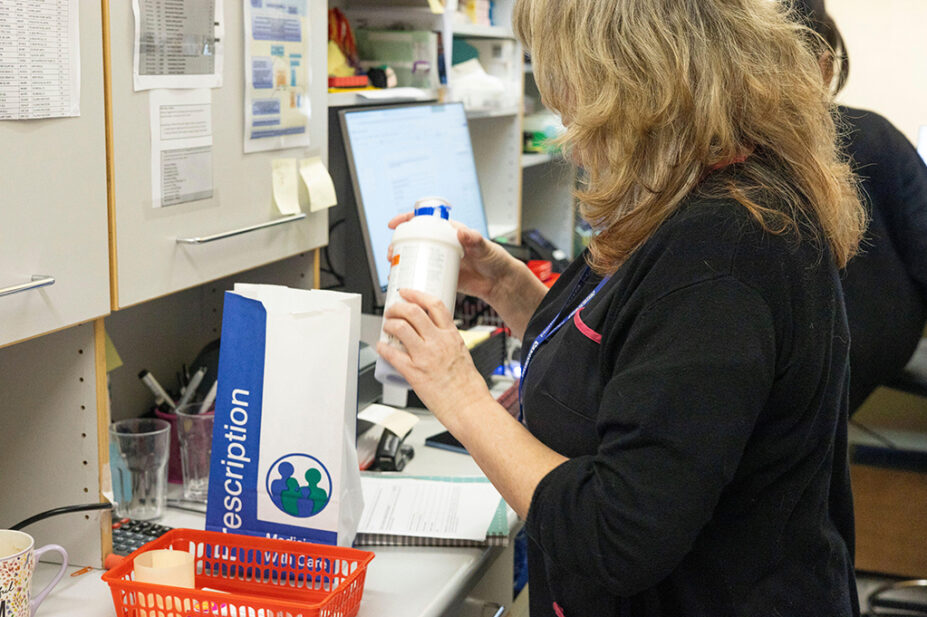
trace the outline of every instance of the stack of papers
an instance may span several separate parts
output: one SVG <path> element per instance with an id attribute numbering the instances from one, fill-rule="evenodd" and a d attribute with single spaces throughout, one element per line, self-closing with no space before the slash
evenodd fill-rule
<path id="1" fill-rule="evenodd" d="M 354 545 L 478 546 L 503 545 L 508 544 L 508 507 L 494 487 L 483 477 L 428 477 L 363 475 L 361 481 L 365 505 Z"/>

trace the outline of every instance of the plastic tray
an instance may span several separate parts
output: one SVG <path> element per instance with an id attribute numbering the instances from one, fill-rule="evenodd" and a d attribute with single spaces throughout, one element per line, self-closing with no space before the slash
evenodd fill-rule
<path id="1" fill-rule="evenodd" d="M 354 617 L 358 612 L 362 596 L 367 565 L 374 557 L 374 553 L 348 548 L 188 529 L 174 529 L 130 554 L 120 564 L 103 574 L 102 579 L 109 584 L 118 617 L 182 617 L 213 614 L 222 617 Z M 173 549 L 192 553 L 195 558 L 195 589 L 190 589 L 136 582 L 134 578 L 134 557 L 154 549 Z"/>

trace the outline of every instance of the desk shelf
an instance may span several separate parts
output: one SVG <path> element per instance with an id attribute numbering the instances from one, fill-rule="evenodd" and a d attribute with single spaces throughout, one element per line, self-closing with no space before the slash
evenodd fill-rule
<path id="1" fill-rule="evenodd" d="M 327 101 L 329 107 L 346 107 L 376 105 L 387 103 L 411 103 L 430 100 L 436 100 L 440 98 L 438 91 L 429 89 L 419 89 L 419 94 L 415 96 L 404 95 L 400 92 L 393 97 L 387 96 L 390 90 L 349 90 L 338 92 L 329 92 Z M 364 96 L 364 92 L 372 92 L 377 94 L 377 98 L 368 98 Z"/>
<path id="2" fill-rule="evenodd" d="M 545 164 L 557 160 L 562 160 L 559 156 L 551 153 L 523 153 L 521 159 L 521 165 L 523 169 Z"/>
<path id="3" fill-rule="evenodd" d="M 516 107 L 508 107 L 510 108 L 487 109 L 468 109 L 466 113 L 469 120 L 478 120 L 486 118 L 490 118 L 513 117 L 519 115 L 519 109 Z"/>
<path id="4" fill-rule="evenodd" d="M 454 23 L 453 27 L 454 35 L 462 37 L 485 38 L 510 39 L 514 39 L 514 34 L 510 29 L 502 26 Z"/>

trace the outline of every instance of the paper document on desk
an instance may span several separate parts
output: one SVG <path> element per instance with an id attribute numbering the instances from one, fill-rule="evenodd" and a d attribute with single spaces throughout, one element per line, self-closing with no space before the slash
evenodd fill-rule
<path id="1" fill-rule="evenodd" d="M 404 536 L 480 541 L 485 540 L 491 523 L 500 504 L 501 496 L 489 482 L 455 482 L 362 476 L 361 483 L 365 506 L 358 530 L 358 534 L 392 534 Z"/>
<path id="2" fill-rule="evenodd" d="M 369 405 L 363 410 L 356 415 L 358 419 L 367 421 L 377 425 L 380 425 L 389 430 L 401 438 L 405 438 L 419 420 L 418 416 L 408 412 L 389 406 L 374 403 Z"/>

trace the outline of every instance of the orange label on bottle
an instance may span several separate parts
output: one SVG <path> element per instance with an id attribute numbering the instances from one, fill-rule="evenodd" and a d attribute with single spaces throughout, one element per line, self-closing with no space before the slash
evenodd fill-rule
<path id="1" fill-rule="evenodd" d="M 399 254 L 395 254 L 392 258 L 390 266 L 395 266 L 399 264 L 400 259 L 400 255 Z"/>

